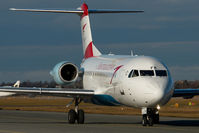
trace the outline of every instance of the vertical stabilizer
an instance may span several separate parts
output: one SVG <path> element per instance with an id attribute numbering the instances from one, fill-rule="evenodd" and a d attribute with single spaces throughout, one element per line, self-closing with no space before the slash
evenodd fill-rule
<path id="1" fill-rule="evenodd" d="M 90 23 L 89 17 L 88 8 L 87 4 L 83 3 L 81 7 L 81 9 L 83 12 L 83 14 L 81 14 L 81 29 L 82 37 L 82 41 L 84 56 L 85 59 L 95 56 L 97 56 L 101 55 L 101 54 L 98 49 L 94 46 L 92 38 Z"/>

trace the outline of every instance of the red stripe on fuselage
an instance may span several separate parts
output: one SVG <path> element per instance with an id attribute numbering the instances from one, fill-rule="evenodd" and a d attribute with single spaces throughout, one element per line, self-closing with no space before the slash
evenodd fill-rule
<path id="1" fill-rule="evenodd" d="M 84 56 L 85 59 L 92 57 L 93 57 L 93 51 L 92 44 L 93 46 L 92 42 L 90 42 L 86 49 Z"/>
<path id="2" fill-rule="evenodd" d="M 115 70 L 113 74 L 111 79 L 110 84 L 112 84 L 113 77 L 114 77 L 116 73 L 123 65 L 121 65 L 117 67 L 113 70 Z"/>
<path id="3" fill-rule="evenodd" d="M 81 7 L 82 10 L 84 11 L 81 17 L 81 19 L 86 16 L 88 16 L 88 7 L 86 3 L 83 3 Z"/>

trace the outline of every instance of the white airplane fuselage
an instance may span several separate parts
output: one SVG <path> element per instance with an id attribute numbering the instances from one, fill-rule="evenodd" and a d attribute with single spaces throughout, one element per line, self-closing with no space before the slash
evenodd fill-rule
<path id="1" fill-rule="evenodd" d="M 96 95 L 103 96 L 103 99 L 108 99 L 105 101 L 101 101 L 101 102 L 93 100 L 93 103 L 107 105 L 113 105 L 122 104 L 128 106 L 141 108 L 144 107 L 155 107 L 158 105 L 164 105 L 169 101 L 172 96 L 174 91 L 171 76 L 167 67 L 162 62 L 155 58 L 147 56 L 128 56 L 106 55 L 100 55 L 102 56 L 89 58 L 83 61 L 80 68 L 84 71 L 83 82 L 84 89 L 89 90 L 94 90 Z M 136 70 L 139 75 L 130 76 L 132 75 L 131 71 Z"/>

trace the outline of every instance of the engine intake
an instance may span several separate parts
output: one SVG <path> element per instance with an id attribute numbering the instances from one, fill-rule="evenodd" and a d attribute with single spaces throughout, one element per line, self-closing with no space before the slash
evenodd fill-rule
<path id="1" fill-rule="evenodd" d="M 72 64 L 63 64 L 65 65 L 61 65 L 63 66 L 61 67 L 59 72 L 60 72 L 59 76 L 60 74 L 60 78 L 62 78 L 62 80 L 69 81 L 74 80 L 76 77 L 78 73 L 77 70 L 76 66 L 75 66 Z"/>
<path id="2" fill-rule="evenodd" d="M 64 85 L 72 83 L 76 81 L 78 77 L 78 67 L 76 65 L 66 61 L 62 61 L 64 62 L 61 62 L 56 65 L 55 66 L 51 72 L 50 73 L 53 77 L 56 83 L 62 85 Z"/>

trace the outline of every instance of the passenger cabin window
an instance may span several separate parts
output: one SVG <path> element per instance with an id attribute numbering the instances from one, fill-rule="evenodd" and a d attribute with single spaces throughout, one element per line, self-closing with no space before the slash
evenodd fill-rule
<path id="1" fill-rule="evenodd" d="M 156 76 L 167 76 L 167 71 L 165 70 L 155 70 L 156 74 Z"/>
<path id="2" fill-rule="evenodd" d="M 139 76 L 138 70 L 132 70 L 129 74 L 128 78 L 129 77 L 130 78 Z"/>
<path id="3" fill-rule="evenodd" d="M 143 76 L 154 76 L 154 71 L 152 70 L 140 70 L 140 75 Z"/>

